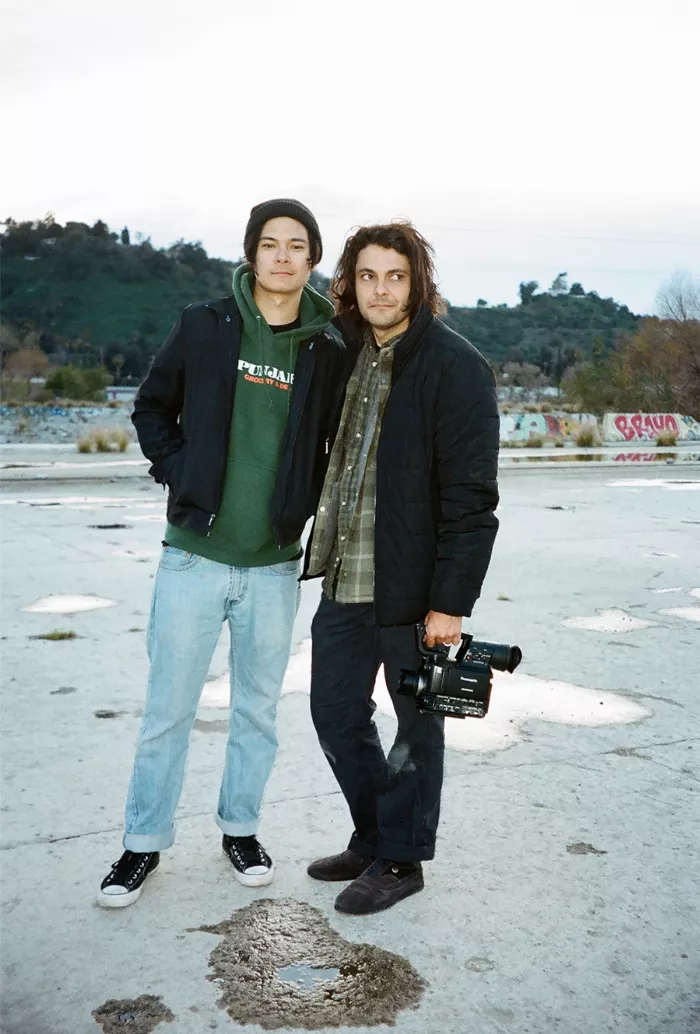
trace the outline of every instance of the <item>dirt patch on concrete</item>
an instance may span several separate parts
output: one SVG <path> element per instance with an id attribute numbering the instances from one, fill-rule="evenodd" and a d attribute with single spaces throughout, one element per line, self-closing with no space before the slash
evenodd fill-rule
<path id="1" fill-rule="evenodd" d="M 584 855 L 588 854 L 597 855 L 606 855 L 608 851 L 596 849 L 592 844 L 583 842 L 576 842 L 565 846 L 568 853 L 576 855 Z"/>
<path id="2" fill-rule="evenodd" d="M 109 1000 L 91 1012 L 97 1023 L 101 1026 L 105 1034 L 150 1034 L 161 1022 L 172 1022 L 175 1018 L 170 1009 L 163 1003 L 161 998 L 153 995 L 145 994 L 135 999 L 121 1000 Z"/>
<path id="3" fill-rule="evenodd" d="M 417 1007 L 427 984 L 405 958 L 370 945 L 349 943 L 334 930 L 320 910 L 292 899 L 261 899 L 244 908 L 217 925 L 198 927 L 198 931 L 217 934 L 225 938 L 209 955 L 213 973 L 207 978 L 220 984 L 220 1005 L 237 1024 L 258 1024 L 265 1030 L 292 1028 L 315 1030 L 324 1028 L 394 1024 L 399 1011 Z"/>

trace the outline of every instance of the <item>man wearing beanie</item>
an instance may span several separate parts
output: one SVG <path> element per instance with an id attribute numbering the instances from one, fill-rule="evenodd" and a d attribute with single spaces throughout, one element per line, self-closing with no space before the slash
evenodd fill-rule
<path id="1" fill-rule="evenodd" d="M 290 652 L 293 625 L 298 605 L 302 530 L 317 506 L 342 390 L 343 347 L 327 330 L 334 308 L 307 283 L 323 252 L 318 224 L 309 209 L 294 199 L 275 199 L 253 207 L 245 232 L 245 263 L 235 270 L 232 296 L 187 307 L 157 356 L 136 398 L 133 419 L 142 451 L 150 459 L 153 479 L 168 487 L 167 528 L 154 589 L 147 639 L 150 668 L 146 699 L 127 799 L 124 853 L 101 883 L 97 900 L 105 907 L 123 907 L 134 902 L 159 863 L 159 853 L 174 843 L 174 816 L 182 788 L 189 739 L 206 675 L 224 622 L 230 627 L 230 725 L 216 818 L 223 835 L 222 848 L 236 878 L 247 887 L 264 886 L 273 879 L 273 861 L 257 839 L 261 799 L 276 754 L 276 707 Z"/>

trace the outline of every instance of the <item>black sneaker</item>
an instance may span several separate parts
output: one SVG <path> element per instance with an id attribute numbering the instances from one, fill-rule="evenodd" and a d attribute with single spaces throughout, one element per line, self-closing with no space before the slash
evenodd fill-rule
<path id="1" fill-rule="evenodd" d="M 144 883 L 159 865 L 159 852 L 137 853 L 126 850 L 118 861 L 113 864 L 110 873 L 101 883 L 97 897 L 98 903 L 104 907 L 113 908 L 125 907 L 136 901 L 140 895 Z"/>
<path id="2" fill-rule="evenodd" d="M 260 844 L 255 836 L 236 837 L 224 834 L 222 842 L 222 849 L 234 868 L 234 873 L 239 882 L 248 887 L 259 887 L 267 885 L 272 881 L 274 874 L 274 866 L 270 857 Z"/>

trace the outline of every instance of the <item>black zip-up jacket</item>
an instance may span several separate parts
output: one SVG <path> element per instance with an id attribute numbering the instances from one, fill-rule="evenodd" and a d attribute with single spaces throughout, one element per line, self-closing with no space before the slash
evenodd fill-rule
<path id="1" fill-rule="evenodd" d="M 487 571 L 498 526 L 494 511 L 498 505 L 497 470 L 499 442 L 499 418 L 494 378 L 489 365 L 477 349 L 426 310 L 421 309 L 395 347 L 391 388 L 382 420 L 378 445 L 375 523 L 375 615 L 381 626 L 409 624 L 423 620 L 429 610 L 457 616 L 470 616 Z M 357 356 L 362 342 L 348 320 L 334 321 L 343 333 L 349 356 Z"/>
<path id="2" fill-rule="evenodd" d="M 149 474 L 169 488 L 167 516 L 170 523 L 207 535 L 220 503 L 226 466 L 243 322 L 233 296 L 186 307 L 158 354 L 138 392 L 132 416 L 141 449 L 152 464 Z M 326 331 L 299 345 L 287 423 L 271 506 L 272 528 L 278 547 L 283 548 L 298 540 L 308 519 L 315 513 L 328 461 L 329 446 L 336 429 L 342 402 L 346 356 L 343 344 Z"/>

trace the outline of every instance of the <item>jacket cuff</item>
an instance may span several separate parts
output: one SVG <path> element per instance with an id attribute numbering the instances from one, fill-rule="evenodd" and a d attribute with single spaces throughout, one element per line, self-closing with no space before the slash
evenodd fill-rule
<path id="1" fill-rule="evenodd" d="M 170 478 L 174 469 L 180 449 L 169 454 L 157 461 L 150 467 L 148 472 L 158 484 L 170 484 Z"/>

